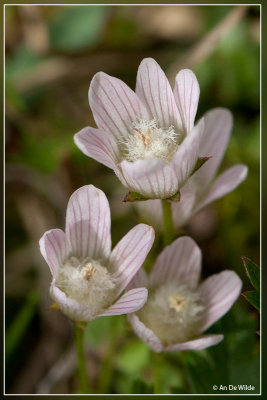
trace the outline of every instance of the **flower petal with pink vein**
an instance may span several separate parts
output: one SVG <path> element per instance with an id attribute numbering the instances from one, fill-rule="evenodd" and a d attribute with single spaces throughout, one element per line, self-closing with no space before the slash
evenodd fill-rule
<path id="1" fill-rule="evenodd" d="M 134 276 L 131 280 L 127 286 L 127 290 L 134 288 L 141 287 L 147 287 L 148 285 L 148 277 L 146 272 L 143 267 L 141 267 Z"/>
<path id="2" fill-rule="evenodd" d="M 145 58 L 141 63 L 138 69 L 136 87 L 136 93 L 143 103 L 150 111 L 150 119 L 156 118 L 158 121 L 160 126 L 166 128 L 172 126 L 179 132 L 182 127 L 181 119 L 179 113 L 173 94 L 170 84 L 165 74 L 155 60 L 151 58 Z"/>
<path id="3" fill-rule="evenodd" d="M 147 113 L 141 102 L 136 95 L 125 83 L 118 79 L 110 76 L 102 72 L 98 72 L 93 78 L 89 90 L 89 101 L 94 117 L 96 123 L 99 128 L 111 133 L 115 139 L 127 138 L 127 134 L 131 134 L 131 127 L 133 122 L 137 120 L 137 118 L 147 118 Z"/>
<path id="4" fill-rule="evenodd" d="M 232 115 L 230 111 L 222 108 L 215 108 L 204 114 L 205 122 L 205 127 L 203 136 L 201 142 L 199 156 L 202 157 L 211 157 L 193 176 L 196 183 L 202 188 L 209 184 L 215 175 L 223 157 L 230 135 L 233 123 Z"/>
<path id="5" fill-rule="evenodd" d="M 185 138 L 180 146 L 178 146 L 178 149 L 173 159 L 170 164 L 173 168 L 177 176 L 179 187 L 187 180 L 192 172 L 199 157 L 199 150 L 201 141 L 204 133 L 205 122 L 203 117 Z"/>
<path id="6" fill-rule="evenodd" d="M 155 335 L 153 331 L 145 326 L 140 320 L 136 314 L 132 314 L 127 317 L 132 325 L 133 329 L 137 336 L 143 340 L 153 351 L 157 352 L 161 352 L 163 348 L 160 339 Z"/>
<path id="7" fill-rule="evenodd" d="M 74 141 L 78 148 L 86 155 L 92 158 L 110 168 L 115 169 L 120 157 L 119 154 L 119 149 L 117 143 L 114 139 L 113 136 L 102 130 L 89 127 L 84 128 L 74 136 Z"/>
<path id="8" fill-rule="evenodd" d="M 181 117 L 183 124 L 183 128 L 186 134 L 190 133 L 194 126 L 194 122 L 197 110 L 200 92 L 199 84 L 195 75 L 191 70 L 187 69 L 183 69 L 177 74 L 175 84 L 174 91 L 174 95 Z"/>
<path id="9" fill-rule="evenodd" d="M 209 335 L 205 335 L 193 340 L 187 341 L 188 342 L 179 343 L 165 347 L 163 351 L 169 352 L 170 351 L 176 351 L 193 350 L 201 350 L 212 346 L 217 344 L 223 340 L 224 336 L 220 334 L 213 334 Z"/>
<path id="10" fill-rule="evenodd" d="M 53 279 L 57 279 L 58 270 L 61 264 L 65 259 L 68 255 L 70 251 L 70 247 L 67 239 L 65 234 L 62 230 L 58 229 L 52 229 L 44 233 L 39 242 L 41 254 L 42 254 L 50 268 Z"/>
<path id="11" fill-rule="evenodd" d="M 222 272 L 214 275 L 213 275 L 208 278 L 200 285 L 199 290 L 202 300 L 203 304 L 205 304 L 205 313 L 203 321 L 200 328 L 200 332 L 204 331 L 215 322 L 221 318 L 232 306 L 235 301 L 239 297 L 242 285 L 242 281 L 234 271 L 226 270 Z"/>
<path id="12" fill-rule="evenodd" d="M 118 315 L 132 313 L 142 308 L 145 303 L 147 299 L 148 292 L 146 288 L 137 288 L 128 291 L 115 302 L 115 303 L 100 314 L 97 315 L 97 317 L 104 316 Z"/>
<path id="13" fill-rule="evenodd" d="M 80 257 L 89 257 L 93 259 L 101 259 L 105 260 L 109 255 L 111 247 L 110 226 L 110 212 L 108 200 L 103 192 L 92 185 L 88 185 L 80 188 L 74 192 L 70 198 L 67 209 L 66 224 L 66 234 L 71 244 L 75 256 Z"/>
<path id="14" fill-rule="evenodd" d="M 118 280 L 118 291 L 121 292 L 127 285 L 142 265 L 153 244 L 155 235 L 154 231 L 152 227 L 144 224 L 139 224 L 129 231 L 119 242 L 112 251 L 110 258 L 110 266 Z"/>
<path id="15" fill-rule="evenodd" d="M 194 241 L 189 237 L 182 237 L 177 239 L 170 245 L 164 248 L 164 249 L 158 257 L 149 278 L 150 285 L 158 285 L 174 281 L 180 284 L 185 284 L 190 288 L 194 289 L 198 282 L 200 276 L 201 266 L 201 251 Z"/>
<path id="16" fill-rule="evenodd" d="M 235 165 L 224 172 L 217 178 L 201 202 L 197 206 L 196 212 L 210 203 L 224 196 L 234 190 L 240 183 L 244 181 L 247 176 L 248 168 L 244 165 Z"/>
<path id="17" fill-rule="evenodd" d="M 160 159 L 141 159 L 134 162 L 122 161 L 120 165 L 123 174 L 128 187 L 131 191 L 135 191 L 149 198 L 166 198 L 170 197 L 178 191 L 178 184 L 175 172 L 171 167 L 171 165 Z"/>

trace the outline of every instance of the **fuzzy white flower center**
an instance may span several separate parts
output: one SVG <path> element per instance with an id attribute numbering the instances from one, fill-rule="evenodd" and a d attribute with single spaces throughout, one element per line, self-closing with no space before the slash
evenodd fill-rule
<path id="1" fill-rule="evenodd" d="M 172 158 L 177 149 L 180 134 L 175 131 L 173 126 L 165 128 L 159 127 L 156 118 L 149 121 L 141 119 L 131 125 L 132 134 L 123 142 L 124 151 L 124 155 L 127 160 L 132 162 L 141 159 L 159 158 L 169 162 Z"/>
<path id="2" fill-rule="evenodd" d="M 189 340 L 198 333 L 199 324 L 202 318 L 204 308 L 201 303 L 199 293 L 195 290 L 191 290 L 185 285 L 180 285 L 173 282 L 164 285 L 154 290 L 150 290 L 147 302 L 141 310 L 137 313 L 140 319 L 146 326 L 152 330 L 161 341 L 164 346 L 173 344 Z"/>
<path id="3" fill-rule="evenodd" d="M 106 267 L 101 265 L 98 261 L 87 259 L 81 261 L 81 260 L 73 256 L 69 258 L 61 265 L 56 283 L 56 286 L 64 292 L 69 297 L 76 300 L 81 304 L 88 307 L 91 310 L 92 318 L 97 314 L 101 312 L 113 302 L 116 296 L 116 281 L 112 274 L 108 271 Z"/>

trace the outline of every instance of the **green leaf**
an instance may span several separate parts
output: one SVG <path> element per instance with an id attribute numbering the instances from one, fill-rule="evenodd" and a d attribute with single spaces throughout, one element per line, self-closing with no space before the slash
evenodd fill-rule
<path id="1" fill-rule="evenodd" d="M 259 266 L 246 257 L 242 257 L 242 261 L 243 261 L 246 272 L 254 288 L 258 291 L 260 290 L 260 271 Z"/>
<path id="2" fill-rule="evenodd" d="M 248 302 L 260 312 L 260 292 L 258 291 L 247 291 L 243 293 L 242 294 Z"/>
<path id="3" fill-rule="evenodd" d="M 123 202 L 127 202 L 142 201 L 149 200 L 149 199 L 144 197 L 144 196 L 137 192 L 128 192 L 125 196 L 123 200 Z"/>
<path id="4" fill-rule="evenodd" d="M 98 42 L 105 23 L 107 19 L 108 8 L 104 6 L 68 6 L 66 7 L 60 7 L 60 10 L 56 16 L 51 20 L 50 27 L 50 35 L 51 47 L 54 48 L 67 51 L 77 51 L 93 45 Z"/>
<path id="5" fill-rule="evenodd" d="M 208 157 L 204 157 L 198 158 L 193 171 L 192 170 L 191 176 L 203 165 L 211 158 L 213 157 L 210 156 Z"/>

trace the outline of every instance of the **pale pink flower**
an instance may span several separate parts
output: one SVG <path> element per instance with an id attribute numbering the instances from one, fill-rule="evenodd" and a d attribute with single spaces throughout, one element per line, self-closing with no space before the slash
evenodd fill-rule
<path id="1" fill-rule="evenodd" d="M 175 195 L 192 173 L 196 165 L 199 155 L 199 147 L 204 129 L 204 118 L 194 126 L 194 122 L 198 104 L 199 94 L 199 85 L 193 72 L 187 69 L 181 70 L 177 75 L 173 92 L 164 72 L 153 58 L 146 58 L 140 64 L 137 75 L 136 92 L 132 91 L 125 83 L 102 72 L 97 73 L 93 78 L 89 90 L 89 102 L 98 128 L 86 127 L 76 134 L 74 139 L 76 144 L 84 153 L 112 169 L 125 187 L 133 192 L 137 192 L 146 198 L 157 198 L 164 199 Z"/>
<path id="2" fill-rule="evenodd" d="M 195 214 L 207 205 L 231 192 L 246 178 L 248 170 L 247 166 L 239 164 L 229 168 L 214 179 L 217 171 L 222 159 L 228 143 L 232 127 L 232 114 L 228 110 L 221 108 L 216 108 L 204 114 L 205 124 L 204 134 L 200 144 L 200 157 L 206 155 L 211 156 L 211 159 L 206 162 L 186 183 L 180 190 L 181 197 L 178 203 L 172 203 L 172 213 L 174 225 L 177 229 L 182 226 Z M 151 224 L 160 228 L 162 227 L 162 208 L 160 200 L 150 200 L 152 201 L 140 202 L 135 204 Z"/>
<path id="3" fill-rule="evenodd" d="M 126 292 L 120 298 L 116 300 L 145 260 L 154 240 L 154 230 L 150 226 L 142 224 L 137 225 L 124 236 L 111 252 L 110 215 L 109 203 L 104 193 L 91 185 L 80 188 L 71 195 L 67 208 L 66 223 L 66 233 L 59 229 L 53 229 L 46 232 L 40 240 L 40 250 L 50 268 L 53 279 L 50 288 L 50 295 L 63 312 L 73 320 L 82 321 L 88 321 L 101 316 L 125 314 L 134 312 L 144 305 L 147 298 L 147 289 L 143 287 L 135 288 Z"/>
<path id="4" fill-rule="evenodd" d="M 148 289 L 148 299 L 144 307 L 137 312 L 128 316 L 130 322 L 136 334 L 147 343 L 150 348 L 156 352 L 182 350 L 200 350 L 219 343 L 224 337 L 220 334 L 201 334 L 228 311 L 240 294 L 242 284 L 240 279 L 234 271 L 227 270 L 211 276 L 199 284 L 201 268 L 201 250 L 190 237 L 182 237 L 173 242 L 170 246 L 166 247 L 158 257 L 149 277 L 141 268 L 127 287 L 132 288 L 145 285 Z"/>

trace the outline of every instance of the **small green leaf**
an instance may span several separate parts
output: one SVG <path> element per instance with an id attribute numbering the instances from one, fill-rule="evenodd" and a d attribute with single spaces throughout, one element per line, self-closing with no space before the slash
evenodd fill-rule
<path id="1" fill-rule="evenodd" d="M 243 293 L 242 294 L 248 302 L 260 312 L 260 292 L 258 291 L 247 291 Z"/>
<path id="2" fill-rule="evenodd" d="M 149 199 L 144 197 L 144 196 L 137 192 L 128 192 L 125 196 L 123 200 L 123 202 L 127 202 L 142 201 L 149 200 Z"/>
<path id="3" fill-rule="evenodd" d="M 202 157 L 198 158 L 193 171 L 192 170 L 191 176 L 203 165 L 210 159 L 213 157 L 210 156 L 208 157 Z"/>
<path id="4" fill-rule="evenodd" d="M 260 290 L 260 271 L 259 266 L 246 257 L 242 257 L 242 261 L 243 261 L 246 272 L 254 288 L 258 291 Z"/>
<path id="5" fill-rule="evenodd" d="M 179 191 L 172 196 L 166 199 L 167 200 L 174 202 L 176 202 L 176 203 L 180 201 L 181 196 L 180 195 L 180 191 Z"/>

